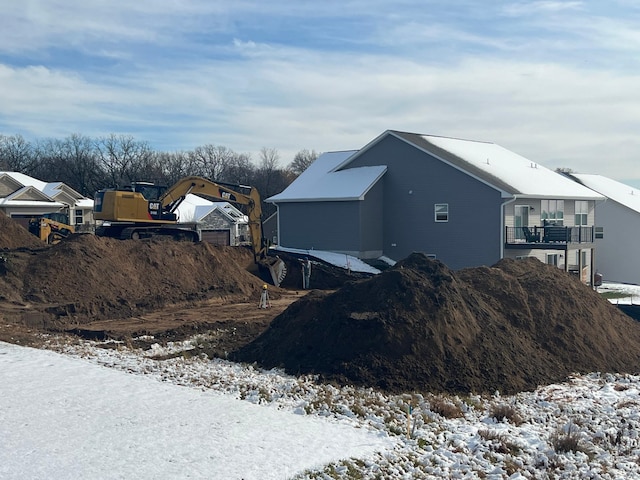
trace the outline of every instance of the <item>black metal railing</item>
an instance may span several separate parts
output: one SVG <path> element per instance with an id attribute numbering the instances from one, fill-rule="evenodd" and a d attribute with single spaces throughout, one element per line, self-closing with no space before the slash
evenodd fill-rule
<path id="1" fill-rule="evenodd" d="M 594 226 L 577 226 L 571 227 L 565 226 L 550 225 L 546 226 L 514 227 L 506 227 L 506 244 L 528 244 L 579 243 L 592 243 L 594 240 Z"/>

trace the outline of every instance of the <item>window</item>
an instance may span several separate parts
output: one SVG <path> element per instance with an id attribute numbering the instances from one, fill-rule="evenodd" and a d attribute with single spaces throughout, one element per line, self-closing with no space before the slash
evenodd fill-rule
<path id="1" fill-rule="evenodd" d="M 564 200 L 541 200 L 541 218 L 544 224 L 556 225 L 563 226 L 564 210 Z"/>
<path id="2" fill-rule="evenodd" d="M 76 209 L 75 212 L 75 223 L 76 225 L 80 225 L 84 223 L 83 212 L 83 210 L 81 209 Z"/>
<path id="3" fill-rule="evenodd" d="M 588 265 L 588 262 L 587 251 L 583 250 L 579 250 L 575 252 L 576 254 L 576 261 L 575 259 L 576 265 L 580 265 L 584 267 Z"/>
<path id="4" fill-rule="evenodd" d="M 530 205 L 516 205 L 514 208 L 514 219 L 515 235 L 515 239 L 522 240 L 526 240 L 525 230 L 523 227 L 529 227 L 529 217 Z"/>
<path id="5" fill-rule="evenodd" d="M 604 227 L 595 227 L 595 238 L 598 239 L 603 239 L 604 237 Z"/>
<path id="6" fill-rule="evenodd" d="M 435 204 L 435 221 L 438 222 L 448 222 L 449 212 L 448 204 Z"/>
<path id="7" fill-rule="evenodd" d="M 588 201 L 575 201 L 575 226 L 586 226 L 588 221 Z"/>
<path id="8" fill-rule="evenodd" d="M 550 265 L 558 266 L 559 255 L 557 254 L 547 254 L 546 257 L 546 263 Z"/>

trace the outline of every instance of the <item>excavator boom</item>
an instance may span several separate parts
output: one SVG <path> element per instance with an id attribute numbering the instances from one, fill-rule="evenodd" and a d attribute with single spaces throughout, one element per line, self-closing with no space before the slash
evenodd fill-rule
<path id="1" fill-rule="evenodd" d="M 184 225 L 178 224 L 176 210 L 189 193 L 214 199 L 246 206 L 252 248 L 255 262 L 260 266 L 267 267 L 274 284 L 278 286 L 286 274 L 284 262 L 278 258 L 268 258 L 268 249 L 262 233 L 262 215 L 260 195 L 254 187 L 233 186 L 214 182 L 202 177 L 190 176 L 182 179 L 166 190 L 152 184 L 139 182 L 126 189 L 107 189 L 96 192 L 94 206 L 94 218 L 104 223 L 95 229 L 97 235 L 126 239 L 147 238 L 157 236 L 166 236 L 179 240 L 199 241 L 199 235 L 197 231 Z M 232 187 L 246 189 L 248 194 L 233 189 Z"/>

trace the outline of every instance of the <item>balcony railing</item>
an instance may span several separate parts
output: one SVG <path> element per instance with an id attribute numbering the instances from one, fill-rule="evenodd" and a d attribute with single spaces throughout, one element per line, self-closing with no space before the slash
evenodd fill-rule
<path id="1" fill-rule="evenodd" d="M 594 226 L 575 226 L 571 227 L 567 226 L 547 225 L 549 226 L 511 227 L 506 227 L 506 244 L 517 246 L 522 245 L 534 244 L 539 247 L 550 244 L 589 243 L 593 243 L 594 239 Z"/>

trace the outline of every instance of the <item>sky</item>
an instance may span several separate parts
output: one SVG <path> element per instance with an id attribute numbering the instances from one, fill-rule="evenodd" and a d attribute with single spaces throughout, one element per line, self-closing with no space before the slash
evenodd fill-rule
<path id="1" fill-rule="evenodd" d="M 359 149 L 388 129 L 493 142 L 550 168 L 568 168 L 581 173 L 597 173 L 640 188 L 639 139 L 640 122 L 640 3 L 631 0 L 499 1 L 444 0 L 383 2 L 378 0 L 275 1 L 239 0 L 140 0 L 132 2 L 61 0 L 9 0 L 0 4 L 0 135 L 20 135 L 31 140 L 80 134 L 96 138 L 112 134 L 130 135 L 160 151 L 183 151 L 209 144 L 224 146 L 258 161 L 261 148 L 277 149 L 283 167 L 301 150 L 330 151 Z"/>

